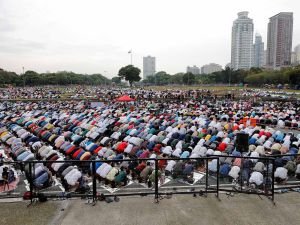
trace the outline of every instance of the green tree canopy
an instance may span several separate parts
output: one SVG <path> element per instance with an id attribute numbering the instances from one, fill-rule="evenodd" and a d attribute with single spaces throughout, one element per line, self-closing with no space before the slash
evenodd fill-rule
<path id="1" fill-rule="evenodd" d="M 190 73 L 186 73 L 184 74 L 182 80 L 183 78 L 183 83 L 189 85 L 196 83 L 195 82 L 195 75 L 189 72 Z"/>
<path id="2" fill-rule="evenodd" d="M 110 80 L 116 84 L 120 84 L 121 82 L 121 77 L 114 77 Z"/>
<path id="3" fill-rule="evenodd" d="M 132 86 L 133 82 L 137 82 L 141 80 L 141 77 L 139 76 L 140 72 L 141 72 L 139 68 L 135 67 L 132 65 L 128 65 L 124 67 L 122 67 L 119 71 L 118 76 L 119 76 L 127 81 L 129 81 L 130 86 Z"/>
<path id="4" fill-rule="evenodd" d="M 61 71 L 54 73 L 44 73 L 40 74 L 34 71 L 30 70 L 19 76 L 15 72 L 10 72 L 0 69 L 0 85 L 3 86 L 9 84 L 19 86 L 28 85 L 26 86 L 47 85 L 67 85 L 71 84 L 90 85 L 98 85 L 109 84 L 111 81 L 102 75 L 100 74 L 94 74 L 90 75 L 82 74 L 77 74 L 73 72 L 65 71 Z"/>

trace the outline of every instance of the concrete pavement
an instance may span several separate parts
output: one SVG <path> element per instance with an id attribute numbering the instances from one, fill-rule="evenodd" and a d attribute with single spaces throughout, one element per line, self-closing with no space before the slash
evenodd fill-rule
<path id="1" fill-rule="evenodd" d="M 153 198 L 149 197 L 124 197 L 118 202 L 109 203 L 103 202 L 99 202 L 94 206 L 87 205 L 82 201 L 77 200 L 73 202 L 67 210 L 65 215 L 61 222 L 62 225 L 75 225 L 79 224 L 92 225 L 96 224 L 129 225 L 191 225 L 195 224 L 199 225 L 203 224 L 208 225 L 225 225 L 230 224 L 243 225 L 250 224 L 261 225 L 266 224 L 281 225 L 290 224 L 288 225 L 300 224 L 300 216 L 299 212 L 300 206 L 300 194 L 296 193 L 287 193 L 289 194 L 276 195 L 276 205 L 274 206 L 272 202 L 266 198 L 261 199 L 257 196 L 240 194 L 229 198 L 222 193 L 220 201 L 210 194 L 207 198 L 201 197 L 194 198 L 190 195 L 182 195 L 174 196 L 170 199 L 164 199 L 158 204 L 153 203 Z"/>
<path id="2" fill-rule="evenodd" d="M 17 224 L 28 225 L 112 225 L 200 225 L 253 225 L 296 225 L 300 224 L 300 193 L 287 193 L 275 195 L 276 205 L 266 198 L 253 195 L 237 194 L 233 197 L 229 197 L 224 194 L 220 195 L 221 202 L 211 194 L 206 197 L 192 197 L 192 195 L 175 195 L 170 199 L 162 199 L 159 204 L 155 204 L 152 197 L 121 197 L 119 202 L 105 203 L 107 202 L 99 202 L 94 206 L 85 204 L 85 201 L 81 200 L 48 201 L 44 203 L 35 203 L 33 206 L 27 207 L 28 202 L 4 203 L 0 203 L 0 225 L 13 225 Z"/>

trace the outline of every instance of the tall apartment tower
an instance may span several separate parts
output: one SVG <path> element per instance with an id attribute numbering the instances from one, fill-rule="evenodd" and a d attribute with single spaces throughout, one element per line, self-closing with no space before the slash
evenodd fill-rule
<path id="1" fill-rule="evenodd" d="M 281 67 L 285 67 L 291 65 L 292 42 L 293 28 L 293 12 L 282 12 L 274 16 L 269 19 L 268 27 L 267 48 L 267 67 L 271 69 L 280 69 Z"/>
<path id="2" fill-rule="evenodd" d="M 155 60 L 156 61 L 155 57 L 147 56 L 148 57 L 143 57 L 143 79 L 145 79 L 149 76 L 151 76 L 155 74 L 156 70 L 156 64 Z"/>
<path id="3" fill-rule="evenodd" d="M 294 49 L 296 61 L 295 63 L 296 65 L 300 65 L 300 44 L 298 44 Z"/>
<path id="4" fill-rule="evenodd" d="M 260 34 L 256 34 L 255 36 L 254 51 L 254 58 L 253 67 L 255 67 L 260 68 L 264 66 L 264 42 L 262 42 L 262 38 Z"/>
<path id="5" fill-rule="evenodd" d="M 245 11 L 238 13 L 238 18 L 233 22 L 232 31 L 231 57 L 231 66 L 234 70 L 241 69 L 249 69 L 252 67 L 254 58 L 253 55 L 253 31 L 254 29 L 253 20 L 247 16 L 249 13 Z"/>

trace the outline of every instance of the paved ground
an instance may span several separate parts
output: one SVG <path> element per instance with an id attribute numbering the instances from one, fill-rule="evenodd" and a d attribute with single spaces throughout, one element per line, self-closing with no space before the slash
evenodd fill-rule
<path id="1" fill-rule="evenodd" d="M 65 204 L 61 202 L 50 201 L 46 203 L 37 203 L 27 208 L 28 202 L 18 202 L 6 203 L 0 202 L 0 225 L 38 225 L 55 224 L 59 224 L 55 221 L 58 221 L 58 217 L 62 211 L 59 210 L 63 209 Z"/>
<path id="2" fill-rule="evenodd" d="M 85 204 L 85 201 L 79 200 L 51 201 L 44 203 L 37 203 L 27 208 L 27 202 L 7 203 L 0 203 L 0 225 L 12 225 L 16 224 L 29 225 L 45 225 L 49 224 L 58 225 L 95 225 L 105 225 L 109 224 L 114 225 L 153 225 L 191 225 L 195 224 L 199 225 L 203 224 L 216 225 L 245 225 L 262 225 L 266 224 L 279 225 L 296 225 L 300 224 L 300 216 L 299 212 L 300 204 L 300 193 L 276 194 L 276 205 L 274 206 L 271 201 L 265 198 L 260 199 L 258 196 L 240 194 L 229 198 L 222 193 L 220 202 L 212 193 L 207 198 L 201 197 L 194 198 L 190 195 L 182 195 L 174 196 L 170 199 L 162 199 L 159 204 L 155 204 L 152 197 L 124 197 L 118 202 L 107 203 L 105 202 L 99 202 L 94 206 Z"/>
<path id="3" fill-rule="evenodd" d="M 172 199 L 164 199 L 158 204 L 154 204 L 151 197 L 134 197 L 122 198 L 119 203 L 114 202 L 109 204 L 101 202 L 98 202 L 96 206 L 86 206 L 84 202 L 79 201 L 70 205 L 66 212 L 66 214 L 61 223 L 62 225 L 91 224 L 112 224 L 116 225 L 120 224 L 137 225 L 169 225 L 182 225 L 203 224 L 208 225 L 220 224 L 224 225 L 229 224 L 235 224 L 239 225 L 250 224 L 260 225 L 264 224 L 283 225 L 288 224 L 293 225 L 300 224 L 300 216 L 299 212 L 300 204 L 300 195 L 297 193 L 290 193 L 276 196 L 276 205 L 274 206 L 271 201 L 265 198 L 261 200 L 258 196 L 238 195 L 229 198 L 225 195 L 221 195 L 221 201 L 218 201 L 212 194 L 207 198 L 199 197 L 195 198 L 191 196 L 173 196 Z"/>

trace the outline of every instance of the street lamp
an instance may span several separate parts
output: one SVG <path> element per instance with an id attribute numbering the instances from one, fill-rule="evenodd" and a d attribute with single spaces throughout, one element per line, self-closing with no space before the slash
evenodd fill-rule
<path id="1" fill-rule="evenodd" d="M 23 85 L 25 89 L 25 77 L 24 70 L 24 66 L 22 67 L 23 73 Z"/>
<path id="2" fill-rule="evenodd" d="M 129 65 L 132 65 L 132 50 L 131 50 L 127 52 L 129 53 L 127 54 L 130 54 L 130 60 L 131 64 Z"/>

